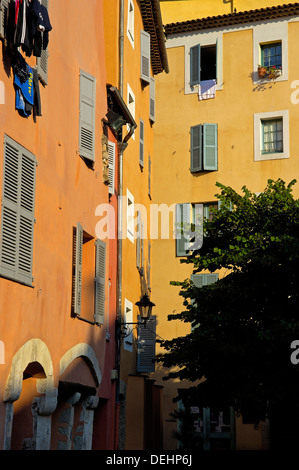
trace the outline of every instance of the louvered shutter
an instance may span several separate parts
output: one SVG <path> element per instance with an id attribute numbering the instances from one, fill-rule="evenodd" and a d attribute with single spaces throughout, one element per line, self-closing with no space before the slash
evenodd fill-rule
<path id="1" fill-rule="evenodd" d="M 150 77 L 150 94 L 149 119 L 153 122 L 155 122 L 155 81 L 154 77 Z"/>
<path id="2" fill-rule="evenodd" d="M 155 372 L 155 364 L 156 342 L 156 316 L 151 316 L 147 322 L 145 327 L 144 324 L 138 325 L 137 350 L 137 373 L 148 372 Z M 138 316 L 138 322 L 141 322 L 141 318 L 142 317 Z"/>
<path id="3" fill-rule="evenodd" d="M 191 279 L 195 286 L 199 288 L 201 288 L 204 286 L 210 285 L 214 283 L 218 280 L 219 276 L 218 273 L 208 273 L 206 274 L 193 274 L 191 275 Z"/>
<path id="4" fill-rule="evenodd" d="M 81 156 L 93 161 L 95 160 L 95 105 L 96 83 L 96 78 L 81 70 L 80 73 L 80 106 L 79 139 L 79 152 Z"/>
<path id="5" fill-rule="evenodd" d="M 37 66 L 37 70 L 39 78 L 44 85 L 48 85 L 48 59 L 49 55 L 48 50 L 48 45 L 46 49 L 43 49 L 42 47 L 41 56 L 37 58 L 36 64 Z M 41 0 L 41 4 L 48 9 L 49 9 L 49 0 Z M 43 40 L 43 32 L 42 34 L 42 42 Z"/>
<path id="6" fill-rule="evenodd" d="M 75 274 L 74 297 L 74 313 L 77 315 L 81 315 L 81 308 L 82 286 L 82 275 L 83 253 L 83 229 L 80 223 L 77 223 L 75 241 Z"/>
<path id="7" fill-rule="evenodd" d="M 36 157 L 6 135 L 4 150 L 4 175 L 2 205 L 1 224 L 1 246 L 0 271 L 1 275 L 28 285 L 32 285 L 33 244 L 34 230 L 35 183 L 36 165 Z"/>
<path id="8" fill-rule="evenodd" d="M 203 169 L 212 171 L 218 169 L 218 146 L 217 131 L 218 127 L 217 124 L 209 124 L 205 123 L 203 126 Z"/>
<path id="9" fill-rule="evenodd" d="M 106 243 L 101 240 L 97 239 L 96 242 L 96 264 L 95 293 L 95 323 L 100 324 L 104 324 L 105 318 L 105 284 L 106 262 Z"/>
<path id="10" fill-rule="evenodd" d="M 197 45 L 190 48 L 190 85 L 192 86 L 196 85 L 200 83 L 200 45 Z"/>
<path id="11" fill-rule="evenodd" d="M 185 256 L 189 253 L 190 239 L 189 237 L 185 237 L 181 231 L 184 229 L 183 231 L 190 230 L 191 217 L 190 206 L 189 202 L 184 204 L 177 204 L 176 207 L 176 256 Z"/>
<path id="12" fill-rule="evenodd" d="M 202 159 L 202 139 L 203 127 L 202 124 L 191 127 L 190 133 L 191 143 L 190 141 L 191 150 L 190 148 L 191 158 L 191 167 L 190 169 L 192 173 L 198 172 L 203 170 Z"/>
<path id="13" fill-rule="evenodd" d="M 4 0 L 0 1 L 0 38 L 5 39 L 5 30 L 6 22 L 8 11 L 8 0 Z"/>
<path id="14" fill-rule="evenodd" d="M 109 186 L 109 194 L 113 195 L 115 191 L 115 143 L 113 142 L 108 142 L 108 162 L 109 166 L 108 166 Z"/>
<path id="15" fill-rule="evenodd" d="M 139 129 L 139 163 L 142 168 L 144 167 L 144 122 L 141 118 L 140 120 Z"/>
<path id="16" fill-rule="evenodd" d="M 142 30 L 141 31 L 140 41 L 141 53 L 141 79 L 146 82 L 150 83 L 150 34 Z"/>

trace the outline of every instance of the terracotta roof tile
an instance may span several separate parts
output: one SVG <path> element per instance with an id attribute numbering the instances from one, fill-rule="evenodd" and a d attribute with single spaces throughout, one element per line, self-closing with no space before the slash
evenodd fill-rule
<path id="1" fill-rule="evenodd" d="M 248 24 L 273 19 L 277 19 L 287 17 L 299 16 L 299 3 L 291 3 L 277 6 L 258 9 L 238 12 L 230 14 L 201 18 L 182 22 L 172 23 L 165 25 L 165 34 L 167 35 L 202 30 L 219 28 L 239 24 Z"/>

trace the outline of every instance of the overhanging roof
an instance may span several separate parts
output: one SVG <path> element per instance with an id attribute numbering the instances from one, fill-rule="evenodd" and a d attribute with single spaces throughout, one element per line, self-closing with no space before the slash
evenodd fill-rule
<path id="1" fill-rule="evenodd" d="M 165 26 L 165 32 L 166 36 L 173 34 L 183 33 L 195 31 L 212 29 L 230 26 L 240 24 L 249 24 L 268 20 L 279 19 L 289 17 L 299 16 L 299 3 L 290 3 L 277 6 L 270 7 L 221 15 L 197 19 L 182 22 L 170 23 Z"/>

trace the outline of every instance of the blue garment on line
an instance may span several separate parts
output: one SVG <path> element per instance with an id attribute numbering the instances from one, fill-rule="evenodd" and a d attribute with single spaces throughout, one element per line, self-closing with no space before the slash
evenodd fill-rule
<path id="1" fill-rule="evenodd" d="M 14 85 L 16 92 L 16 101 L 15 105 L 17 110 L 26 117 L 30 116 L 31 114 L 32 107 L 34 103 L 34 94 L 33 75 L 33 71 L 31 67 L 27 63 L 27 67 L 29 74 L 29 78 L 25 81 L 21 81 L 19 76 L 16 73 L 14 76 Z"/>

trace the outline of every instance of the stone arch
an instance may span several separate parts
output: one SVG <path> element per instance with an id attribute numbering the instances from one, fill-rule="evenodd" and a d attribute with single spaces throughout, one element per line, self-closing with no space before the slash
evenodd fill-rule
<path id="1" fill-rule="evenodd" d="M 90 369 L 96 384 L 96 386 L 99 386 L 101 382 L 102 376 L 98 361 L 94 352 L 91 346 L 86 343 L 79 343 L 67 351 L 61 359 L 60 362 L 60 375 L 62 375 L 70 364 L 76 359 L 80 357 L 86 361 Z"/>

